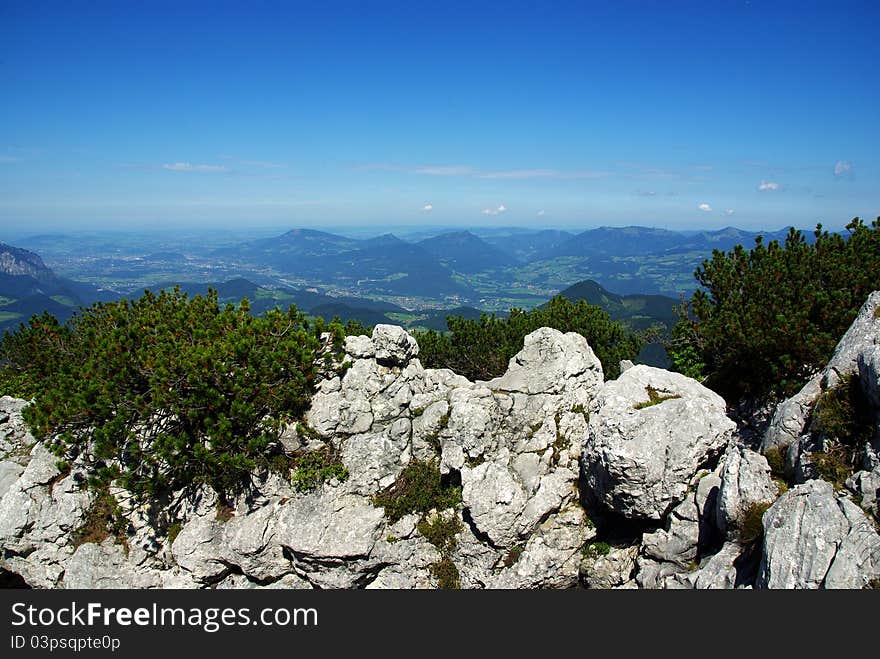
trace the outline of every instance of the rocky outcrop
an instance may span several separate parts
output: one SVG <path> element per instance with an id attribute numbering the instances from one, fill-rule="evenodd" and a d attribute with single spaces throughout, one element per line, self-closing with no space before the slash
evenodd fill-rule
<path id="1" fill-rule="evenodd" d="M 669 511 L 684 500 L 689 486 L 697 471 L 722 454 L 733 434 L 736 425 L 725 415 L 725 404 L 722 398 L 697 382 L 680 374 L 640 365 L 627 370 L 619 378 L 604 385 L 590 406 L 590 420 L 582 460 L 587 488 L 596 501 L 608 511 L 626 518 L 659 521 L 665 518 Z"/>
<path id="2" fill-rule="evenodd" d="M 763 588 L 813 589 L 820 588 L 863 588 L 872 580 L 880 578 L 880 537 L 861 509 L 846 498 L 836 496 L 831 485 L 821 480 L 812 480 L 785 493 L 763 516 L 764 535 L 762 560 L 756 586 Z"/>
<path id="3" fill-rule="evenodd" d="M 56 465 L 57 459 L 41 444 L 36 444 L 31 451 L 29 462 L 19 478 L 10 486 L 0 501 L 0 538 L 4 559 L 0 562 L 0 566 L 12 572 L 21 574 L 30 585 L 45 587 L 55 587 L 63 573 L 63 563 L 73 552 L 70 535 L 82 525 L 91 497 L 81 486 L 76 474 L 62 474 Z"/>
<path id="4" fill-rule="evenodd" d="M 75 463 L 69 475 L 59 472 L 54 458 L 38 443 L 24 466 L 7 459 L 1 472 L 7 491 L 0 502 L 1 569 L 18 574 L 30 585 L 45 587 L 266 587 L 276 585 L 329 588 L 425 588 L 437 585 L 432 567 L 444 558 L 453 562 L 463 587 L 567 587 L 577 584 L 582 547 L 596 532 L 578 501 L 579 454 L 587 423 L 585 412 L 603 381 L 601 364 L 583 337 L 544 328 L 529 335 L 502 378 L 475 384 L 449 371 L 422 368 L 415 340 L 399 327 L 379 325 L 371 335 L 347 338 L 345 366 L 320 382 L 302 426 L 289 428 L 281 439 L 290 451 L 332 450 L 349 474 L 302 493 L 288 479 L 271 476 L 255 484 L 254 490 L 226 505 L 207 488 L 173 497 L 160 521 L 153 512 L 130 501 L 124 490 L 112 490 L 128 526 L 124 547 L 112 538 L 79 544 L 75 531 L 86 523 L 94 502 Z M 458 525 L 451 547 L 437 548 L 421 533 L 418 514 L 390 521 L 373 497 L 393 484 L 407 466 L 416 460 L 435 463 L 449 483 L 461 486 L 461 504 L 442 513 Z M 21 403 L 2 399 L 19 417 L 3 419 L 1 439 L 18 433 Z M 33 440 L 17 436 L 3 445 L 7 457 Z"/>

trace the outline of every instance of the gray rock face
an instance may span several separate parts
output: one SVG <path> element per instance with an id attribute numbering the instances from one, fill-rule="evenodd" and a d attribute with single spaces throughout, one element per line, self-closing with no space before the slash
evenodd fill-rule
<path id="1" fill-rule="evenodd" d="M 777 487 L 772 481 L 767 460 L 761 455 L 743 447 L 731 446 L 726 454 L 720 476 L 722 481 L 717 499 L 716 522 L 721 532 L 733 536 L 737 535 L 739 522 L 752 506 L 771 503 L 777 498 Z"/>
<path id="2" fill-rule="evenodd" d="M 690 483 L 697 471 L 723 451 L 732 436 L 736 424 L 725 415 L 725 404 L 722 398 L 690 378 L 651 367 L 639 365 L 627 370 L 616 380 L 605 383 L 591 405 L 588 433 L 582 459 L 583 469 L 588 487 L 607 509 L 631 519 L 662 520 L 669 510 L 684 500 Z M 645 405 L 649 400 L 649 386 L 662 397 L 674 397 L 652 405 Z"/>
<path id="3" fill-rule="evenodd" d="M 635 569 L 636 559 L 640 548 L 635 545 L 629 547 L 613 549 L 605 556 L 587 558 L 581 563 L 582 583 L 586 588 L 595 589 L 611 589 L 619 587 L 629 582 Z"/>
<path id="4" fill-rule="evenodd" d="M 856 318 L 838 344 L 826 370 L 826 388 L 830 388 L 836 385 L 838 380 L 857 372 L 859 356 L 872 346 L 880 345 L 880 318 L 875 314 L 880 304 L 880 290 L 871 293 L 859 312 Z"/>
<path id="5" fill-rule="evenodd" d="M 728 542 L 715 554 L 710 557 L 701 567 L 694 577 L 693 581 L 695 589 L 732 589 L 736 587 L 737 574 L 738 572 L 735 563 L 743 553 L 743 548 L 735 542 Z"/>
<path id="6" fill-rule="evenodd" d="M 880 511 L 878 508 L 878 498 L 880 498 L 880 465 L 871 471 L 863 470 L 856 473 L 847 481 L 847 485 L 850 490 L 858 494 L 861 498 L 860 504 L 862 508 L 873 513 L 876 517 Z"/>
<path id="7" fill-rule="evenodd" d="M 159 588 L 163 586 L 163 582 L 159 574 L 138 571 L 132 563 L 128 561 L 123 546 L 111 542 L 99 544 L 87 543 L 80 546 L 65 563 L 65 570 L 63 584 L 66 589 L 120 589 L 143 588 Z"/>
<path id="8" fill-rule="evenodd" d="M 813 480 L 797 486 L 781 496 L 765 514 L 763 520 L 764 532 L 763 553 L 756 587 L 812 589 L 821 588 L 861 588 L 880 575 L 880 538 L 869 521 L 858 507 L 846 499 L 835 496 L 832 485 L 820 480 Z"/>
<path id="9" fill-rule="evenodd" d="M 661 562 L 641 554 L 636 558 L 636 571 L 635 580 L 639 588 L 648 589 L 690 589 L 694 587 L 693 583 L 696 573 L 692 570 L 692 566 L 685 567 L 673 562 Z"/>
<path id="10" fill-rule="evenodd" d="M 696 560 L 700 536 L 699 511 L 693 498 L 688 498 L 674 509 L 668 516 L 666 528 L 643 536 L 641 550 L 644 555 L 656 561 L 664 563 L 672 563 L 685 568 Z"/>
<path id="11" fill-rule="evenodd" d="M 22 416 L 22 411 L 29 402 L 7 396 L 0 396 L 0 460 L 16 463 L 22 467 L 26 465 L 29 459 L 31 447 L 35 444 L 35 440 L 28 430 Z"/>
<path id="12" fill-rule="evenodd" d="M 551 328 L 540 328 L 526 337 L 522 351 L 512 358 L 504 375 L 485 384 L 491 389 L 513 393 L 534 394 L 559 394 L 575 385 L 589 389 L 595 388 L 602 384 L 603 375 L 601 365 L 584 337 L 574 332 L 563 334 Z"/>
<path id="13" fill-rule="evenodd" d="M 765 452 L 772 448 L 783 450 L 798 440 L 805 430 L 812 407 L 818 399 L 822 392 L 822 376 L 820 375 L 811 380 L 794 396 L 780 403 L 775 412 L 761 444 L 761 450 Z"/>
<path id="14" fill-rule="evenodd" d="M 861 389 L 869 405 L 873 411 L 873 419 L 875 430 L 874 437 L 866 447 L 866 451 L 864 468 L 868 470 L 876 470 L 880 465 L 880 346 L 876 344 L 867 348 L 859 354 L 858 365 Z"/>
<path id="15" fill-rule="evenodd" d="M 486 586 L 490 588 L 563 588 L 572 587 L 576 582 L 583 546 L 590 539 L 595 536 L 595 530 L 587 524 L 582 510 L 576 504 L 572 504 L 536 528 L 527 541 L 518 560 L 487 580 Z"/>
<path id="16" fill-rule="evenodd" d="M 393 365 L 401 365 L 405 364 L 418 355 L 419 348 L 415 339 L 400 326 L 378 324 L 373 328 L 372 341 L 374 347 L 376 360 Z"/>
<path id="17" fill-rule="evenodd" d="M 24 467 L 15 462 L 9 461 L 0 461 L 0 500 L 3 496 L 18 479 L 24 471 Z"/>

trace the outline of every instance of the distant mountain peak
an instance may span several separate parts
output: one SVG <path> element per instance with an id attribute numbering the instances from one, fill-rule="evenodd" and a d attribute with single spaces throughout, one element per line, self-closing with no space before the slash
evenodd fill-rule
<path id="1" fill-rule="evenodd" d="M 54 274 L 45 264 L 39 255 L 26 249 L 19 248 L 0 242 L 0 273 L 16 276 L 24 275 L 33 277 L 38 280 L 54 278 Z"/>

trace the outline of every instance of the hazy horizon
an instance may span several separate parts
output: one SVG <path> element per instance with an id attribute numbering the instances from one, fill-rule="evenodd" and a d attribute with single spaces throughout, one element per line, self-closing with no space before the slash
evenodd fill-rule
<path id="1" fill-rule="evenodd" d="M 565 231 L 574 235 L 599 228 L 644 228 L 661 229 L 688 235 L 705 232 L 709 233 L 731 228 L 752 233 L 775 233 L 789 229 L 792 225 L 747 229 L 731 224 L 721 227 L 674 228 L 635 224 L 585 226 L 561 226 L 529 227 L 513 225 L 447 225 L 443 224 L 405 225 L 365 225 L 357 224 L 324 226 L 312 225 L 279 225 L 258 226 L 177 226 L 178 238 L 195 237 L 213 232 L 219 234 L 217 238 L 237 239 L 243 242 L 254 239 L 278 236 L 293 230 L 313 230 L 352 238 L 367 239 L 391 233 L 402 239 L 412 241 L 445 233 L 469 231 L 477 235 L 513 233 L 530 233 L 547 230 Z M 106 226 L 33 229 L 15 229 L 4 226 L 0 230 L 0 242 L 14 244 L 15 240 L 25 240 L 55 235 L 68 237 L 89 236 L 109 238 L 128 235 L 147 236 L 156 235 L 169 239 L 167 228 L 159 226 Z M 815 227 L 795 226 L 804 232 L 812 232 Z M 825 229 L 835 231 L 843 228 L 823 225 Z"/>
<path id="2" fill-rule="evenodd" d="M 841 228 L 856 215 L 868 221 L 880 215 L 880 85 L 877 80 L 879 5 L 863 2 L 741 2 L 724 3 L 560 2 L 548 7 L 515 2 L 424 5 L 391 2 L 365 8 L 361 3 L 148 3 L 5 3 L 0 10 L 0 69 L 7 101 L 0 106 L 0 224 L 10 233 L 128 229 L 183 230 L 293 228 L 366 230 L 378 226 L 514 226 L 576 230 L 602 226 L 650 226 L 689 231 L 729 226 L 762 231 L 785 226 Z"/>

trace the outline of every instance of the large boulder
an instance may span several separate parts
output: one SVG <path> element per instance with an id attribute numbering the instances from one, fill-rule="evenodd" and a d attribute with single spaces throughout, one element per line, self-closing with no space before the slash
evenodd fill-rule
<path id="1" fill-rule="evenodd" d="M 723 452 L 737 427 L 725 414 L 726 405 L 723 399 L 696 381 L 679 374 L 639 364 L 627 370 L 616 380 L 607 382 L 598 392 L 589 409 L 590 416 L 582 460 L 585 483 L 591 497 L 611 512 L 632 519 L 660 521 L 673 508 L 685 499 L 690 483 L 699 469 L 709 464 Z"/>
<path id="2" fill-rule="evenodd" d="M 489 389 L 528 394 L 560 394 L 575 383 L 588 391 L 602 384 L 603 374 L 601 363 L 583 336 L 573 332 L 563 333 L 550 328 L 541 328 L 525 336 L 523 349 L 511 359 L 506 374 L 487 383 Z"/>
<path id="3" fill-rule="evenodd" d="M 756 586 L 763 588 L 800 589 L 835 588 L 862 588 L 880 576 L 880 537 L 861 509 L 846 498 L 837 496 L 829 483 L 821 480 L 813 480 L 795 487 L 780 497 L 763 516 L 763 552 Z"/>
<path id="4" fill-rule="evenodd" d="M 379 324 L 374 327 L 372 334 L 372 342 L 374 347 L 376 360 L 380 362 L 395 365 L 404 365 L 418 355 L 419 349 L 416 340 L 401 327 L 393 325 Z"/>
<path id="5" fill-rule="evenodd" d="M 778 489 L 771 479 L 770 468 L 765 457 L 742 446 L 731 446 L 726 454 L 720 474 L 721 484 L 716 501 L 716 523 L 720 531 L 731 536 L 736 536 L 739 532 L 739 528 L 745 516 L 758 507 L 772 503 L 777 497 Z"/>
<path id="6" fill-rule="evenodd" d="M 741 559 L 746 551 L 742 546 L 735 542 L 729 542 L 724 544 L 718 552 L 707 558 L 700 568 L 692 577 L 694 588 L 702 590 L 707 589 L 732 589 L 740 585 L 741 571 L 737 564 Z"/>

